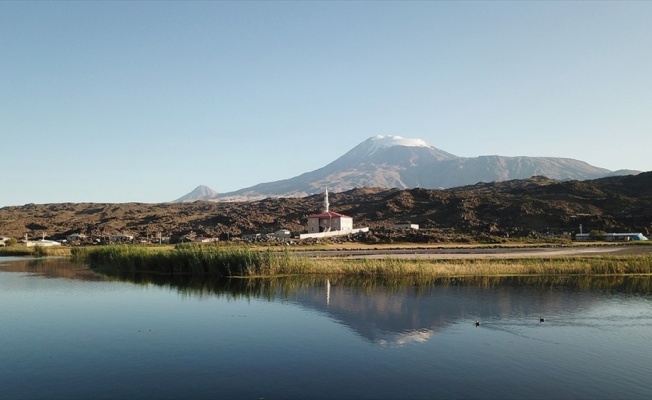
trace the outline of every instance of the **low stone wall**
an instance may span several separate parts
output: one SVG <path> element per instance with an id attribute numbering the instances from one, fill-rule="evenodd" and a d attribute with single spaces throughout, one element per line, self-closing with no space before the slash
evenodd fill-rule
<path id="1" fill-rule="evenodd" d="M 299 239 L 318 238 L 332 237 L 337 236 L 341 236 L 358 233 L 363 232 L 369 232 L 368 226 L 363 228 L 359 228 L 348 230 L 333 231 L 325 232 L 314 233 L 310 234 L 308 233 L 299 235 Z"/>

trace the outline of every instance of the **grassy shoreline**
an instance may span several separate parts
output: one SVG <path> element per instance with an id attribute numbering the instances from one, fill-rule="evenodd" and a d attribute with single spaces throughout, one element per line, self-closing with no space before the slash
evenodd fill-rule
<path id="1" fill-rule="evenodd" d="M 9 247 L 4 247 L 0 248 L 0 257 L 23 257 L 21 256 L 34 257 L 59 256 L 71 256 L 72 252 L 70 247 L 54 247 L 34 246 L 30 247 L 22 246 L 11 246 Z"/>
<path id="2" fill-rule="evenodd" d="M 131 246 L 107 246 L 87 248 L 76 248 L 72 250 L 73 257 L 90 262 L 91 268 L 102 270 L 117 270 L 131 272 L 145 272 L 169 274 L 199 274 L 220 277 L 269 277 L 287 275 L 314 275 L 380 277 L 463 277 L 531 275 L 617 275 L 652 274 L 652 254 L 581 257 L 577 256 L 559 257 L 538 257 L 483 259 L 439 259 L 387 258 L 365 259 L 331 258 L 310 258 L 289 250 L 263 250 L 242 246 L 211 246 L 190 244 L 177 246 L 171 249 Z"/>
<path id="3" fill-rule="evenodd" d="M 184 244 L 180 246 L 218 246 L 222 248 L 244 248 L 262 252 L 283 253 L 287 251 L 299 255 L 305 252 L 329 251 L 336 255 L 341 251 L 375 251 L 379 252 L 401 250 L 439 250 L 464 249 L 469 251 L 487 249 L 504 249 L 565 248 L 574 249 L 585 248 L 623 246 L 623 245 L 639 247 L 650 246 L 652 249 L 652 241 L 644 242 L 603 242 L 541 241 L 529 241 L 515 240 L 515 241 L 497 244 L 493 243 L 392 243 L 367 244 L 355 242 L 313 244 L 287 247 L 279 245 L 271 245 L 252 244 L 246 245 L 234 243 L 222 242 L 215 244 Z M 16 246 L 0 247 L 0 257 L 7 256 L 33 256 L 37 257 L 52 256 L 70 256 L 83 254 L 97 248 L 123 247 L 126 245 L 94 246 L 81 246 L 77 247 L 61 246 L 52 247 L 15 245 Z M 171 251 L 180 245 L 136 244 L 129 247 L 145 249 L 152 251 Z"/>

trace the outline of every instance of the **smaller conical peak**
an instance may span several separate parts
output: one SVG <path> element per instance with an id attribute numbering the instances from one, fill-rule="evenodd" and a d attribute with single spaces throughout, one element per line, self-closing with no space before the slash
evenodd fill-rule
<path id="1" fill-rule="evenodd" d="M 183 202 L 199 200 L 209 200 L 218 195 L 218 193 L 209 187 L 204 185 L 198 185 L 194 190 L 178 199 L 173 202 Z"/>
<path id="2" fill-rule="evenodd" d="M 196 187 L 191 193 L 205 194 L 209 194 L 213 195 L 218 193 L 209 187 L 204 185 L 200 185 Z"/>

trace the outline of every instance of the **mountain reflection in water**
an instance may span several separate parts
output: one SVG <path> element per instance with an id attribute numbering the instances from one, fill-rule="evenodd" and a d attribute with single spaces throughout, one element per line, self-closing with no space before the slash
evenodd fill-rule
<path id="1" fill-rule="evenodd" d="M 525 324 L 540 323 L 539 316 L 546 316 L 548 323 L 565 323 L 555 315 L 571 310 L 579 314 L 592 308 L 596 296 L 576 296 L 577 291 L 651 294 L 652 276 L 531 276 L 463 278 L 445 278 L 416 281 L 412 279 L 369 279 L 346 277 L 297 276 L 293 277 L 245 279 L 216 279 L 193 275 L 178 276 L 105 272 L 107 277 L 142 285 L 152 284 L 175 289 L 184 296 L 213 296 L 233 298 L 261 299 L 290 302 L 325 315 L 354 331 L 358 336 L 372 343 L 384 346 L 427 341 L 440 330 L 457 323 L 471 323 L 477 320 L 483 321 L 482 327 L 496 329 L 510 329 L 501 325 L 501 319 L 520 320 Z"/>
<path id="2" fill-rule="evenodd" d="M 484 398 L 616 398 L 647 399 L 652 391 L 649 342 L 652 338 L 651 276 L 571 277 L 512 277 L 416 280 L 313 276 L 255 279 L 211 279 L 190 275 L 176 276 L 100 273 L 66 259 L 45 259 L 0 260 L 0 338 L 0 398 L 143 398 L 198 399 L 229 398 L 277 398 L 300 399 L 365 398 L 381 399 Z"/>
<path id="3" fill-rule="evenodd" d="M 648 294 L 652 293 L 652 276 L 538 276 L 445 278 L 421 280 L 379 279 L 344 277 L 301 276 L 276 278 L 220 279 L 198 275 L 169 275 L 138 273 L 122 273 L 114 271 L 95 272 L 82 263 L 75 263 L 65 258 L 50 258 L 15 261 L 0 265 L 0 269 L 13 272 L 26 272 L 45 276 L 90 281 L 114 280 L 142 285 L 155 285 L 176 290 L 183 296 L 209 296 L 291 302 L 307 309 L 318 311 L 350 329 L 363 339 L 379 345 L 401 345 L 411 342 L 425 342 L 439 331 L 453 324 L 479 320 L 485 328 L 502 329 L 500 319 L 522 320 L 524 324 L 539 323 L 539 316 L 546 316 L 548 323 L 560 322 L 555 317 L 562 309 L 581 312 L 592 307 L 596 297 L 568 295 L 579 290 Z"/>

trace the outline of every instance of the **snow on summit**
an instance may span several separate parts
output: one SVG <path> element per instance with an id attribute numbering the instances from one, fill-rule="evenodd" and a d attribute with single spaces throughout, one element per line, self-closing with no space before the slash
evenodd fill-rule
<path id="1" fill-rule="evenodd" d="M 400 136 L 395 136 L 389 135 L 385 136 L 381 135 L 378 135 L 373 138 L 373 143 L 379 147 L 406 146 L 411 147 L 433 147 L 421 139 L 416 139 L 404 138 Z"/>
<path id="2" fill-rule="evenodd" d="M 425 147 L 429 148 L 433 147 L 421 139 L 404 138 L 400 136 L 386 135 L 388 136 L 378 135 L 371 138 L 372 144 L 368 151 L 369 155 L 374 153 L 378 150 L 382 148 L 387 148 L 395 146 L 420 147 Z"/>

